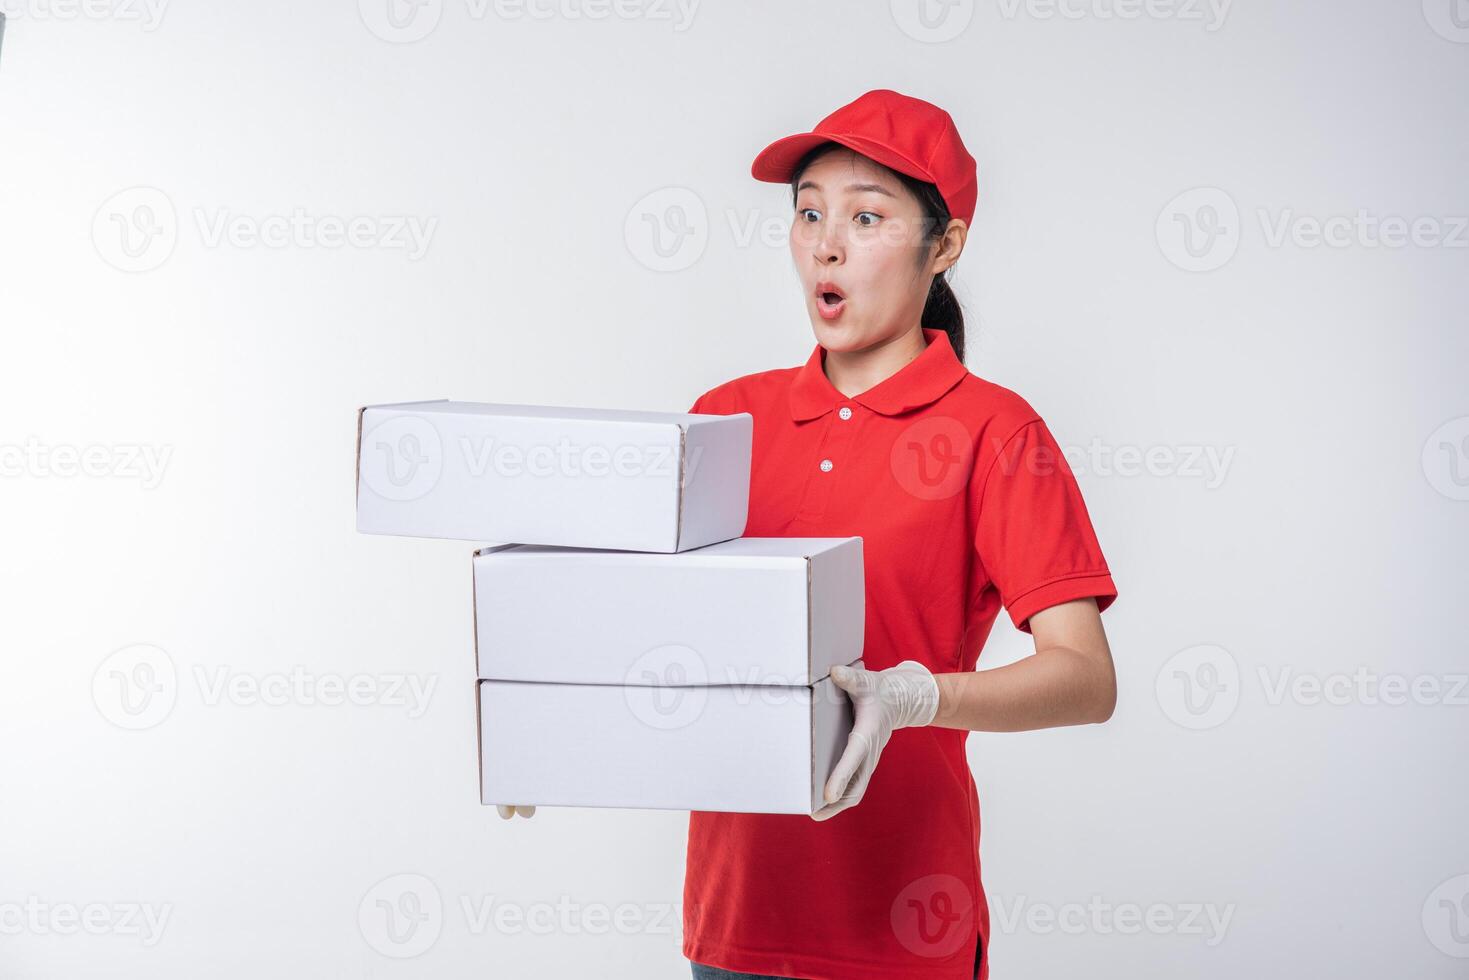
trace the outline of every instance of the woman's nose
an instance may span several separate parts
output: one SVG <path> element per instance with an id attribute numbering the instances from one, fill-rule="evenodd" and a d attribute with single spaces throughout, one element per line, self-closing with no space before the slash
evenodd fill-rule
<path id="1" fill-rule="evenodd" d="M 842 229 L 833 227 L 833 222 L 803 222 L 792 226 L 791 245 L 799 252 L 808 252 L 819 264 L 824 265 L 843 260 L 846 243 Z"/>
<path id="2" fill-rule="evenodd" d="M 832 225 L 823 225 L 815 244 L 814 251 L 818 260 L 824 264 L 828 264 L 840 260 L 845 244 L 839 231 L 833 230 Z"/>

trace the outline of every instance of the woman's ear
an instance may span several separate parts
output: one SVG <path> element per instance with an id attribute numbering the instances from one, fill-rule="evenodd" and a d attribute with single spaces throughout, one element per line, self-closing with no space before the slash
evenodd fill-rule
<path id="1" fill-rule="evenodd" d="M 947 271 L 958 259 L 963 250 L 967 237 L 967 225 L 962 219 L 951 219 L 942 234 L 932 261 L 933 265 L 931 272 L 937 274 Z"/>

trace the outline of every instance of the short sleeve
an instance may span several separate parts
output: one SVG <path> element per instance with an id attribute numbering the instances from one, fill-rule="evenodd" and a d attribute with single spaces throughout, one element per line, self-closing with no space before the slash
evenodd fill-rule
<path id="1" fill-rule="evenodd" d="M 722 401 L 719 386 L 705 392 L 696 399 L 687 414 L 729 414 L 729 412 L 719 407 L 718 403 Z"/>
<path id="2" fill-rule="evenodd" d="M 1029 617 L 1046 608 L 1075 599 L 1095 597 L 1100 611 L 1110 606 L 1117 593 L 1076 481 L 1062 451 L 1043 421 L 1037 418 L 1017 430 L 989 462 L 978 491 L 979 502 L 974 543 L 982 565 L 1016 627 L 1030 633 Z"/>

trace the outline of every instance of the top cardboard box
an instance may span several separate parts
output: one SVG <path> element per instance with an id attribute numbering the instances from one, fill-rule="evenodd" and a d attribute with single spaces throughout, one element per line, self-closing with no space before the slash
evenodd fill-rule
<path id="1" fill-rule="evenodd" d="M 443 400 L 364 407 L 358 413 L 356 528 L 365 533 L 667 553 L 678 552 L 741 536 L 747 519 L 753 419 L 747 412 L 728 416 L 465 402 Z"/>

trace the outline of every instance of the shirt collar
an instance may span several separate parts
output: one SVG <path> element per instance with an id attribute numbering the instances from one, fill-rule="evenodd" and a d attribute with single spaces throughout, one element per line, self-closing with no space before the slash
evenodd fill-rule
<path id="1" fill-rule="evenodd" d="M 879 414 L 893 415 L 932 403 L 959 382 L 969 372 L 955 355 L 946 333 L 937 329 L 921 328 L 928 345 L 918 356 L 895 373 L 867 390 L 849 399 L 833 386 L 824 371 L 824 348 L 817 344 L 806 363 L 795 374 L 789 388 L 789 403 L 793 419 L 803 421 L 821 416 L 843 401 L 854 401 Z"/>

